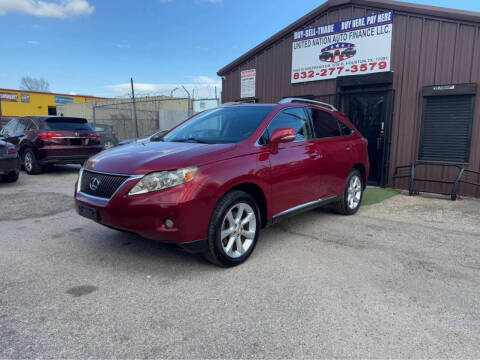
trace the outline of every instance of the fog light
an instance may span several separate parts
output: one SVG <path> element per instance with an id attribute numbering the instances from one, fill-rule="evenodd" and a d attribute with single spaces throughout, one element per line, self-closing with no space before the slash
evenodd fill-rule
<path id="1" fill-rule="evenodd" d="M 172 220 L 168 219 L 166 220 L 165 221 L 165 226 L 169 229 L 173 228 L 175 224 L 174 223 Z"/>

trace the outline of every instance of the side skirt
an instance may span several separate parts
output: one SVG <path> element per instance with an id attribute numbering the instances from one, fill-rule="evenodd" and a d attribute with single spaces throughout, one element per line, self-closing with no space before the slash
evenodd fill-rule
<path id="1" fill-rule="evenodd" d="M 274 224 L 286 218 L 297 215 L 301 213 L 309 211 L 315 208 L 324 206 L 336 201 L 339 197 L 335 195 L 330 195 L 323 198 L 310 202 L 288 209 L 276 215 L 270 220 L 267 222 L 267 226 Z"/>

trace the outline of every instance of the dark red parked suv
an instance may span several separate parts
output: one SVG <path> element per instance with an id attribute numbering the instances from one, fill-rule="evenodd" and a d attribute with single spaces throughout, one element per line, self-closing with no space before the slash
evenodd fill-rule
<path id="1" fill-rule="evenodd" d="M 100 136 L 93 130 L 85 119 L 81 118 L 77 118 L 56 116 L 33 116 L 31 117 L 22 117 L 12 119 L 0 132 L 0 137 L 6 141 L 15 145 L 20 155 L 25 171 L 30 174 L 39 174 L 42 170 L 42 166 L 52 164 L 82 164 L 91 156 L 101 151 L 102 147 L 100 141 Z"/>
<path id="2" fill-rule="evenodd" d="M 302 99 L 285 99 L 279 104 L 230 104 L 198 114 L 170 131 L 158 141 L 133 144 L 105 151 L 89 159 L 81 170 L 75 193 L 76 204 L 79 214 L 112 228 L 134 232 L 151 239 L 178 245 L 192 252 L 201 252 L 213 263 L 224 266 L 231 266 L 243 262 L 253 251 L 261 228 L 285 216 L 330 203 L 342 214 L 354 214 L 360 206 L 369 168 L 366 141 L 345 116 L 330 105 Z"/>

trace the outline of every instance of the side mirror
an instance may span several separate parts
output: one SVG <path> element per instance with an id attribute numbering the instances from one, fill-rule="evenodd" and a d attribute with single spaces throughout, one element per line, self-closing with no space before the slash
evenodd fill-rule
<path id="1" fill-rule="evenodd" d="M 168 131 L 169 130 L 165 130 L 158 133 L 157 133 L 150 138 L 150 141 L 155 142 L 163 141 L 162 140 L 163 138 Z"/>
<path id="2" fill-rule="evenodd" d="M 277 128 L 273 133 L 270 138 L 270 143 L 278 145 L 280 143 L 286 143 L 294 141 L 296 138 L 296 131 L 292 128 Z"/>

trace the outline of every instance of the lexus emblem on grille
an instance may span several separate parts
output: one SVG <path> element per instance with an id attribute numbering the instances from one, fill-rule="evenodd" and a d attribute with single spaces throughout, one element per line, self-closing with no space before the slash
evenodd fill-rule
<path id="1" fill-rule="evenodd" d="M 95 177 L 90 180 L 89 187 L 92 191 L 96 191 L 98 188 L 100 184 L 100 180 L 97 178 Z"/>

